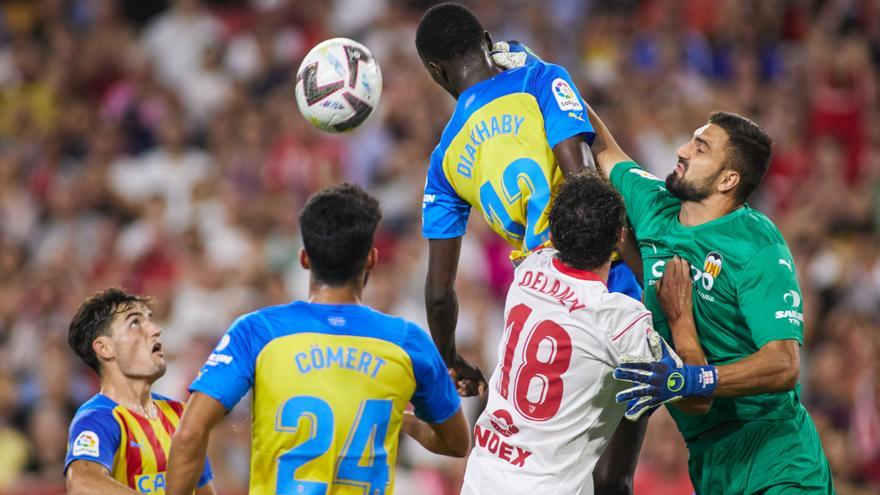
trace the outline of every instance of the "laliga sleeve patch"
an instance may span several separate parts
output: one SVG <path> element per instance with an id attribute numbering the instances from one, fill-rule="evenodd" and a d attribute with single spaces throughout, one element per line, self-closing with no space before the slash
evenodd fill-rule
<path id="1" fill-rule="evenodd" d="M 99 437 L 95 432 L 86 430 L 88 431 L 82 431 L 76 438 L 73 443 L 72 456 L 84 456 L 99 457 Z"/>
<path id="2" fill-rule="evenodd" d="M 578 99 L 576 94 L 567 81 L 561 78 L 555 78 L 552 83 L 552 91 L 560 109 L 564 111 L 574 110 L 578 111 L 583 110 L 583 107 Z"/>

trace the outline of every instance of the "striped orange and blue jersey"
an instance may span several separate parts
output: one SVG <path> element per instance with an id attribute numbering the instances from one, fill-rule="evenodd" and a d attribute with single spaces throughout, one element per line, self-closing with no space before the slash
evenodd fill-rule
<path id="1" fill-rule="evenodd" d="M 250 494 L 353 495 L 392 493 L 399 434 L 404 409 L 412 402 L 416 416 L 431 423 L 442 423 L 458 411 L 461 402 L 437 349 L 426 332 L 406 319 L 392 317 L 359 305 L 326 305 L 298 301 L 284 305 L 265 308 L 236 319 L 209 357 L 189 390 L 209 395 L 230 411 L 249 390 L 253 389 Z"/>
<path id="2" fill-rule="evenodd" d="M 82 460 L 99 463 L 109 471 L 111 477 L 132 489 L 142 493 L 160 495 L 165 493 L 165 481 L 171 438 L 179 423 L 184 407 L 183 403 L 152 393 L 152 399 L 158 412 L 157 418 L 147 418 L 115 402 L 104 394 L 96 394 L 79 408 L 70 426 L 68 448 L 65 464 L 65 472 L 72 462 Z M 213 479 L 210 463 L 206 461 L 205 467 L 198 484 L 199 488 Z"/>

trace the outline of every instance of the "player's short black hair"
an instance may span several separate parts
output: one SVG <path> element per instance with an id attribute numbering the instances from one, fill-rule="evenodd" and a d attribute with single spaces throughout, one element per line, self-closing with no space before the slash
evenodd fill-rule
<path id="1" fill-rule="evenodd" d="M 558 251 L 558 256 L 565 264 L 577 269 L 590 270 L 596 269 L 609 260 L 618 242 L 624 220 L 625 208 L 620 194 L 605 180 L 593 172 L 585 171 L 569 177 L 557 188 L 549 216 L 550 228 L 553 245 Z"/>
<path id="2" fill-rule="evenodd" d="M 484 39 L 485 30 L 475 15 L 467 8 L 459 4 L 450 2 L 436 5 L 427 10 L 419 22 L 416 33 L 416 47 L 421 58 L 426 60 L 451 61 L 468 54 L 475 50 L 479 49 Z"/>
<path id="3" fill-rule="evenodd" d="M 378 201 L 356 185 L 345 183 L 340 185 L 326 188 L 319 191 L 310 198 L 299 215 L 300 227 L 305 250 L 311 262 L 311 270 L 314 278 L 322 283 L 334 286 L 342 285 L 350 281 L 364 270 L 367 256 L 373 245 L 374 234 L 381 217 L 381 212 Z"/>
<path id="4" fill-rule="evenodd" d="M 740 175 L 740 181 L 735 191 L 735 199 L 740 203 L 745 203 L 762 182 L 770 163 L 772 152 L 772 139 L 759 125 L 747 118 L 730 112 L 716 111 L 710 115 L 709 122 L 718 126 L 725 130 L 728 135 L 728 149 L 724 167 L 737 171 Z"/>
<path id="5" fill-rule="evenodd" d="M 91 296 L 82 303 L 74 315 L 69 326 L 68 343 L 70 347 L 81 359 L 87 365 L 100 375 L 101 373 L 99 361 L 91 345 L 97 337 L 110 334 L 110 326 L 115 316 L 130 309 L 137 304 L 144 304 L 148 306 L 153 302 L 151 298 L 129 293 L 119 288 L 108 288 Z"/>

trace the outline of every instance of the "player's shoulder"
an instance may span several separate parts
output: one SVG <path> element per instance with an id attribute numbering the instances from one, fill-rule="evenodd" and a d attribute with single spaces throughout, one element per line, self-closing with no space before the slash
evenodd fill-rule
<path id="1" fill-rule="evenodd" d="M 182 410 L 186 404 L 183 402 L 151 391 L 151 398 L 155 401 L 159 401 L 164 402 L 173 408 Z"/>
<path id="2" fill-rule="evenodd" d="M 777 226 L 763 213 L 745 204 L 736 216 L 735 227 L 728 232 L 737 237 L 737 244 L 742 244 L 738 250 L 743 257 L 750 258 L 762 251 L 786 245 L 785 239 Z"/>
<path id="3" fill-rule="evenodd" d="M 593 309 L 598 321 L 600 321 L 607 334 L 613 339 L 642 321 L 651 324 L 651 313 L 642 302 L 638 301 L 627 295 L 621 293 L 605 291 L 594 304 Z"/>
<path id="4" fill-rule="evenodd" d="M 94 428 L 95 426 L 112 427 L 118 426 L 117 422 L 115 418 L 114 411 L 118 404 L 107 396 L 99 393 L 92 397 L 78 408 L 71 423 L 72 429 Z"/>
<path id="5" fill-rule="evenodd" d="M 90 414 L 98 415 L 107 414 L 112 415 L 113 411 L 118 404 L 114 401 L 105 395 L 98 393 L 82 404 L 77 410 L 75 416 Z"/>

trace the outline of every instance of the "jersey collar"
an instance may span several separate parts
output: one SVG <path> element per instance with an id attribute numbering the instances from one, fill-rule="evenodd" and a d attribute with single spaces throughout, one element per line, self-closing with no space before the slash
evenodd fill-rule
<path id="1" fill-rule="evenodd" d="M 598 275 L 592 271 L 573 268 L 567 265 L 558 258 L 553 256 L 552 261 L 553 266 L 560 272 L 566 275 L 582 280 L 593 281 L 597 281 L 601 282 L 607 286 L 606 282 Z"/>

